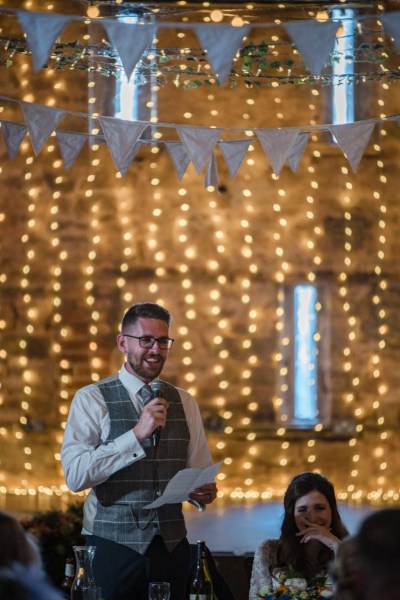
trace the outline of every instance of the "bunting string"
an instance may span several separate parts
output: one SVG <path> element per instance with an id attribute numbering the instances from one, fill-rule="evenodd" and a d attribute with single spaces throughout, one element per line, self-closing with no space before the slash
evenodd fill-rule
<path id="1" fill-rule="evenodd" d="M 338 30 L 345 19 L 330 19 L 323 21 L 302 19 L 285 22 L 243 22 L 238 26 L 225 23 L 163 22 L 146 22 L 144 17 L 140 23 L 130 23 L 113 18 L 91 18 L 53 13 L 44 13 L 0 7 L 0 11 L 15 15 L 26 37 L 26 43 L 31 54 L 34 70 L 39 71 L 47 62 L 57 39 L 69 24 L 75 21 L 100 25 L 117 53 L 125 74 L 129 78 L 145 52 L 151 47 L 156 32 L 162 28 L 179 29 L 192 29 L 205 52 L 219 84 L 223 84 L 229 76 L 237 53 L 241 49 L 251 30 L 257 28 L 283 27 L 302 57 L 312 76 L 319 76 L 334 51 Z M 356 17 L 358 23 L 375 19 L 388 36 L 392 37 L 397 51 L 400 46 L 400 10 L 380 15 L 360 15 Z"/>
<path id="2" fill-rule="evenodd" d="M 299 84 L 303 85 L 340 85 L 344 82 L 358 84 L 370 81 L 394 81 L 400 78 L 399 69 L 381 68 L 396 53 L 396 49 L 378 42 L 363 42 L 352 49 L 352 57 L 354 65 L 360 65 L 356 72 L 339 74 L 326 70 L 319 75 L 305 74 L 298 55 L 296 64 L 289 52 L 277 61 L 274 48 L 280 46 L 279 57 L 283 55 L 282 45 L 293 46 L 288 42 L 277 43 L 269 45 L 266 43 L 256 44 L 250 41 L 238 53 L 227 80 L 229 87 L 236 88 L 239 83 L 244 83 L 248 88 L 275 85 Z M 218 81 L 207 67 L 207 54 L 200 48 L 189 48 L 183 55 L 180 48 L 160 48 L 152 46 L 146 50 L 134 68 L 131 78 L 134 85 L 141 86 L 151 82 L 163 87 L 172 81 L 174 86 L 189 90 L 204 85 L 218 85 Z M 76 41 L 62 43 L 56 42 L 43 68 L 60 71 L 65 69 L 92 72 L 108 77 L 120 78 L 124 72 L 115 49 L 108 43 L 102 42 L 95 45 L 83 45 Z M 26 55 L 30 53 L 25 39 L 0 37 L 0 62 L 8 68 L 13 67 L 15 55 L 21 54 Z M 339 61 L 345 58 L 344 53 L 335 48 L 330 61 Z M 379 65 L 379 70 L 362 70 L 363 65 Z M 150 56 L 152 60 L 144 60 Z"/>
<path id="3" fill-rule="evenodd" d="M 86 142 L 102 142 L 107 145 L 116 168 L 124 175 L 142 144 L 165 144 L 180 180 L 191 161 L 198 175 L 207 166 L 206 182 L 217 179 L 214 151 L 218 146 L 231 174 L 235 175 L 244 159 L 250 143 L 259 142 L 275 174 L 279 175 L 285 161 L 295 173 L 312 132 L 329 132 L 348 160 L 354 172 L 358 167 L 375 127 L 379 123 L 393 121 L 400 124 L 400 113 L 341 125 L 325 124 L 278 128 L 258 128 L 189 126 L 173 123 L 153 123 L 149 121 L 129 121 L 112 117 L 88 115 L 88 113 L 69 111 L 14 99 L 6 96 L 0 96 L 3 102 L 17 103 L 21 110 L 24 123 L 0 118 L 3 139 L 10 159 L 14 159 L 23 140 L 28 132 L 34 152 L 37 156 L 51 135 L 55 132 L 65 168 L 69 169 Z M 74 131 L 62 129 L 62 120 L 68 115 L 86 119 L 88 128 L 89 120 L 98 122 L 99 132 L 96 136 L 86 131 Z M 169 130 L 169 138 L 160 138 L 160 129 Z M 151 136 L 140 138 L 146 129 L 150 130 Z M 159 137 L 154 137 L 156 130 Z"/>

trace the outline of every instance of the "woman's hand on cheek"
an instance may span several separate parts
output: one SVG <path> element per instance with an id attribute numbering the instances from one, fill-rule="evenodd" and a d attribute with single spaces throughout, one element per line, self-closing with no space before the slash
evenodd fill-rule
<path id="1" fill-rule="evenodd" d="M 306 543 L 312 540 L 317 540 L 328 547 L 335 552 L 336 552 L 338 545 L 339 547 L 340 540 L 331 532 L 330 528 L 328 528 L 323 525 L 319 525 L 315 523 L 311 523 L 304 518 L 303 521 L 305 528 L 295 534 L 300 540 L 300 543 Z"/>

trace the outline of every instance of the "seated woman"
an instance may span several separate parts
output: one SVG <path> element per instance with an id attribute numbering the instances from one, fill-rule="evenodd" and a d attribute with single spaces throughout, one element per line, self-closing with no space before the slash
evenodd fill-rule
<path id="1" fill-rule="evenodd" d="M 288 578 L 306 580 L 298 583 L 300 587 L 306 582 L 310 586 L 314 577 L 327 577 L 329 564 L 333 559 L 340 542 L 348 533 L 340 518 L 333 485 L 324 477 L 316 473 L 308 472 L 296 476 L 291 480 L 284 497 L 284 513 L 280 538 L 276 540 L 267 540 L 261 544 L 255 552 L 250 587 L 249 600 L 256 600 L 261 594 L 265 595 L 267 589 L 276 590 Z"/>

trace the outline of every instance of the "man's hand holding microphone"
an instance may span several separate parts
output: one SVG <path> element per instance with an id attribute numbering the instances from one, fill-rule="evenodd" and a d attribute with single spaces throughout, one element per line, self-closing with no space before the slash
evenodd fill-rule
<path id="1" fill-rule="evenodd" d="M 147 438 L 151 438 L 153 448 L 157 448 L 162 430 L 166 424 L 167 414 L 169 405 L 167 401 L 163 396 L 163 382 L 155 379 L 148 387 L 147 397 L 144 401 L 144 406 L 138 422 L 133 430 L 140 444 Z M 204 511 L 207 505 L 212 503 L 215 499 L 217 495 L 217 487 L 214 481 L 203 485 L 191 491 L 189 502 L 195 506 L 200 511 Z"/>
<path id="2" fill-rule="evenodd" d="M 141 443 L 147 438 L 151 438 L 153 447 L 157 447 L 159 442 L 161 431 L 166 425 L 167 413 L 169 405 L 166 399 L 162 395 L 163 383 L 159 379 L 150 384 L 151 390 L 151 395 L 149 395 L 148 400 L 144 402 L 144 407 L 138 422 L 133 430 L 138 441 Z"/>

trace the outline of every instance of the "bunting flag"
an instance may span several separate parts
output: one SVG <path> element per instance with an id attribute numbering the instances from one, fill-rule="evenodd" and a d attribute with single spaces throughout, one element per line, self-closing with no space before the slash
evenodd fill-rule
<path id="1" fill-rule="evenodd" d="M 341 125 L 330 125 L 329 128 L 336 141 L 346 156 L 352 168 L 353 172 L 356 172 L 375 125 L 373 122 L 356 122 L 356 123 Z"/>
<path id="2" fill-rule="evenodd" d="M 55 133 L 59 144 L 61 154 L 63 159 L 64 167 L 67 171 L 71 167 L 86 141 L 87 137 L 85 134 L 77 133 L 72 133 L 60 131 Z"/>
<path id="3" fill-rule="evenodd" d="M 257 129 L 256 133 L 259 140 L 275 174 L 278 176 L 281 170 L 290 150 L 295 142 L 297 137 L 301 130 L 297 128 L 286 128 L 284 129 Z"/>
<path id="4" fill-rule="evenodd" d="M 211 156 L 207 164 L 207 168 L 206 170 L 204 186 L 206 187 L 213 186 L 217 191 L 219 182 L 217 165 L 216 162 L 214 152 L 212 152 Z"/>
<path id="5" fill-rule="evenodd" d="M 20 101 L 21 108 L 23 112 L 26 124 L 28 128 L 31 140 L 32 146 L 36 156 L 38 155 L 41 149 L 51 134 L 56 128 L 66 113 L 66 111 L 53 108 L 33 103 L 29 103 L 24 101 Z"/>
<path id="6" fill-rule="evenodd" d="M 23 140 L 28 130 L 27 126 L 23 124 L 16 123 L 5 121 L 1 121 L 1 128 L 3 135 L 3 137 L 9 157 L 12 161 L 14 159 Z"/>
<path id="7" fill-rule="evenodd" d="M 379 17 L 385 30 L 394 40 L 397 50 L 400 50 L 400 11 L 392 11 L 394 12 L 384 13 Z"/>
<path id="8" fill-rule="evenodd" d="M 223 84 L 230 72 L 234 58 L 241 47 L 243 43 L 243 39 L 247 36 L 250 30 L 250 26 L 234 27 L 232 25 L 222 24 L 218 26 L 217 33 L 214 25 L 200 24 L 193 27 L 202 46 L 207 52 L 207 57 L 209 62 L 218 78 L 219 83 Z"/>
<path id="9" fill-rule="evenodd" d="M 285 22 L 259 22 L 237 27 L 224 23 L 205 24 L 176 22 L 163 22 L 147 24 L 125 23 L 113 19 L 91 18 L 90 23 L 98 24 L 104 27 L 111 42 L 117 51 L 128 79 L 144 51 L 151 43 L 156 29 L 161 28 L 179 29 L 190 28 L 195 32 L 207 53 L 210 63 L 221 84 L 229 74 L 233 60 L 243 41 L 251 29 L 257 28 L 284 27 L 313 75 L 318 76 L 326 63 L 334 47 L 336 33 L 340 25 L 340 21 L 329 21 L 320 22 L 315 19 Z M 29 11 L 7 7 L 0 7 L 0 11 L 15 12 L 27 39 L 28 48 L 31 52 L 35 71 L 39 70 L 46 62 L 56 39 L 70 21 L 86 22 L 88 17 Z M 396 46 L 400 51 L 400 10 L 372 15 L 357 15 L 358 21 L 375 18 L 381 22 L 387 34 L 393 37 Z"/>
<path id="10" fill-rule="evenodd" d="M 167 148 L 169 154 L 174 164 L 175 169 L 179 180 L 182 180 L 182 178 L 185 173 L 190 162 L 190 159 L 185 148 L 184 144 L 181 142 L 166 142 L 165 144 Z"/>
<path id="11" fill-rule="evenodd" d="M 310 132 L 302 132 L 298 134 L 298 135 L 294 143 L 290 149 L 287 155 L 287 162 L 292 172 L 295 173 L 297 169 L 302 156 L 304 152 L 310 136 Z"/>
<path id="12" fill-rule="evenodd" d="M 21 26 L 25 33 L 27 38 L 27 44 L 32 56 L 34 71 L 39 71 L 47 61 L 52 48 L 56 39 L 73 17 L 57 14 L 48 14 L 36 12 L 18 11 L 16 13 Z"/>
<path id="13" fill-rule="evenodd" d="M 165 144 L 175 167 L 178 177 L 182 178 L 191 160 L 198 174 L 210 160 L 215 147 L 219 146 L 226 162 L 231 176 L 235 176 L 251 143 L 258 139 L 274 171 L 278 176 L 286 160 L 290 169 L 295 173 L 312 131 L 329 131 L 351 164 L 353 171 L 357 169 L 376 124 L 394 122 L 400 125 L 400 114 L 398 113 L 358 122 L 337 125 L 327 124 L 272 129 L 252 128 L 253 137 L 248 137 L 248 128 L 219 128 L 196 126 L 188 126 L 158 122 L 157 127 L 173 128 L 175 133 L 179 135 L 180 141 L 164 139 L 160 141 L 153 133 L 154 124 L 149 121 L 127 121 L 112 117 L 100 116 L 94 117 L 88 114 L 62 110 L 1 96 L 2 100 L 16 103 L 21 107 L 25 123 L 0 120 L 4 139 L 10 158 L 14 158 L 27 131 L 29 131 L 34 151 L 37 155 L 52 132 L 56 132 L 60 149 L 66 168 L 70 167 L 86 140 L 96 139 L 96 143 L 107 143 L 116 167 L 124 174 L 142 144 Z M 64 115 L 71 115 L 88 120 L 98 120 L 103 132 L 94 137 L 88 132 L 55 131 Z M 241 131 L 246 138 L 227 141 L 220 138 L 226 133 L 237 133 Z M 140 136 L 147 127 L 150 135 L 140 140 Z"/>
<path id="14" fill-rule="evenodd" d="M 136 66 L 145 50 L 151 45 L 156 31 L 156 24 L 148 24 L 140 25 L 105 19 L 102 24 L 111 42 L 118 53 L 127 78 L 129 79 L 135 66 Z"/>
<path id="15" fill-rule="evenodd" d="M 322 69 L 326 63 L 334 47 L 337 31 L 340 23 L 333 21 L 320 22 L 312 19 L 308 21 L 304 21 L 285 23 L 284 26 L 312 74 L 316 76 L 320 75 Z"/>
<path id="16" fill-rule="evenodd" d="M 189 157 L 193 164 L 198 175 L 200 174 L 203 168 L 209 159 L 214 148 L 220 136 L 222 130 L 218 128 L 195 127 L 177 126 L 177 130 L 181 139 L 185 146 L 188 153 Z"/>
<path id="17" fill-rule="evenodd" d="M 236 174 L 243 161 L 244 157 L 248 150 L 251 140 L 249 139 L 245 139 L 243 140 L 238 140 L 230 142 L 220 142 L 219 146 L 227 164 L 230 174 L 234 178 Z"/>
<path id="18" fill-rule="evenodd" d="M 135 122 L 117 119 L 112 117 L 99 117 L 100 122 L 114 163 L 119 171 L 124 175 L 141 144 L 138 139 L 141 134 L 147 125 L 147 122 Z"/>

